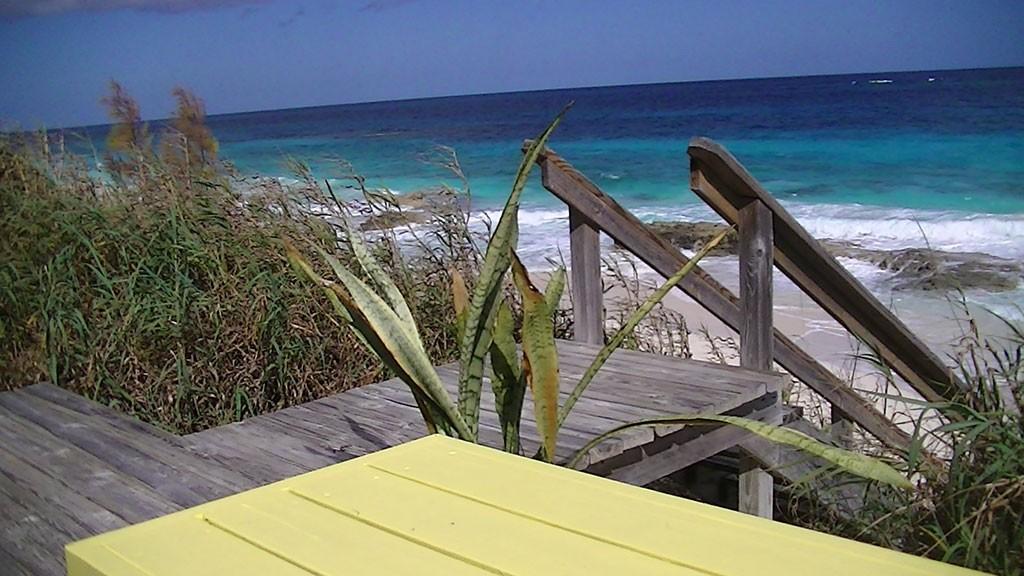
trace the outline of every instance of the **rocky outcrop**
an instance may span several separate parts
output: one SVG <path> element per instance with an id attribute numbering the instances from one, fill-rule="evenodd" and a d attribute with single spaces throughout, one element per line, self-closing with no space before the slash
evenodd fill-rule
<path id="1" fill-rule="evenodd" d="M 863 248 L 855 245 L 831 241 L 825 246 L 835 256 L 851 258 L 872 263 L 881 269 L 893 273 L 893 290 L 949 291 L 958 289 L 967 290 L 977 289 L 992 292 L 1010 291 L 1016 288 L 1024 271 L 1019 263 L 982 253 L 962 252 L 948 252 L 930 249 L 912 248 L 889 251 Z"/>
<path id="2" fill-rule="evenodd" d="M 391 210 L 373 213 L 360 222 L 359 227 L 361 231 L 374 231 L 387 230 L 406 225 L 427 222 L 430 218 L 429 213 L 421 210 L 405 209 L 399 212 L 396 208 Z"/>
<path id="3" fill-rule="evenodd" d="M 648 225 L 657 234 L 678 248 L 695 251 L 699 250 L 709 241 L 728 228 L 726 225 L 712 222 L 653 222 Z M 718 256 L 736 253 L 738 248 L 738 235 L 734 229 L 710 252 L 710 255 Z"/>
<path id="4" fill-rule="evenodd" d="M 965 252 L 951 252 L 918 248 L 887 250 L 865 248 L 853 242 L 838 240 L 824 239 L 820 241 L 832 256 L 848 258 L 870 263 L 893 274 L 892 289 L 899 290 L 948 291 L 957 289 L 968 290 L 976 289 L 994 292 L 1013 290 L 1020 284 L 1024 269 L 1018 262 L 981 253 Z M 651 229 L 677 247 L 689 251 L 695 251 L 728 227 L 723 224 L 708 222 L 654 222 L 649 225 Z M 719 256 L 736 253 L 738 237 L 733 231 L 710 254 Z"/>
<path id="5" fill-rule="evenodd" d="M 371 231 L 386 230 L 411 224 L 420 224 L 430 221 L 433 215 L 447 214 L 462 209 L 460 197 L 448 190 L 441 189 L 426 191 L 418 191 L 393 197 L 396 206 L 389 206 L 384 210 L 376 209 L 364 218 L 359 226 L 362 231 Z M 371 209 L 367 205 L 367 212 Z"/>

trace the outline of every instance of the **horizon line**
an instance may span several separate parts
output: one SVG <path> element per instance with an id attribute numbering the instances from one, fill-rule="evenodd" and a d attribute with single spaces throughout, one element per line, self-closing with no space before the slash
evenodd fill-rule
<path id="1" fill-rule="evenodd" d="M 757 80 L 772 80 L 879 74 L 899 74 L 933 72 L 955 72 L 985 70 L 1003 70 L 1024 68 L 1024 64 L 1008 66 L 984 66 L 964 68 L 939 68 L 827 73 L 772 76 L 727 77 L 692 80 L 657 81 L 620 84 L 603 84 L 579 86 L 569 86 L 488 92 L 478 92 L 397 98 L 296 106 L 280 108 L 255 109 L 207 114 L 208 119 L 212 118 L 241 115 L 316 109 L 343 106 L 354 106 L 389 103 L 411 102 L 472 97 L 491 96 L 608 88 L 653 86 L 677 84 L 693 84 L 719 82 L 739 82 Z M 59 127 L 45 130 L 46 132 L 104 127 L 114 123 L 101 123 Z M 170 117 L 145 118 L 142 122 L 163 122 L 171 119 Z"/>

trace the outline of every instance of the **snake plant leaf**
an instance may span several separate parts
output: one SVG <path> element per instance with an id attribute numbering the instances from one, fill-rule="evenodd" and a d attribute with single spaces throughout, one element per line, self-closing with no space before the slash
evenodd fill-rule
<path id="1" fill-rule="evenodd" d="M 542 455 L 549 463 L 555 454 L 558 430 L 559 371 L 552 316 L 544 295 L 531 282 L 527 271 L 513 252 L 513 279 L 522 296 L 523 304 L 523 316 L 522 337 L 524 356 L 524 371 L 533 395 L 535 417 L 543 448 Z"/>
<path id="2" fill-rule="evenodd" d="M 442 432 L 450 436 L 454 435 L 451 425 L 440 408 L 426 396 L 414 382 L 413 378 L 402 368 L 370 326 L 368 321 L 347 294 L 336 284 L 319 276 L 312 267 L 291 244 L 286 242 L 286 252 L 290 263 L 300 276 L 304 276 L 322 288 L 338 314 L 363 344 L 381 360 L 385 367 L 410 387 L 429 433 Z"/>
<path id="3" fill-rule="evenodd" d="M 480 397 L 483 378 L 484 360 L 490 348 L 492 337 L 491 329 L 500 297 L 505 275 L 511 263 L 511 253 L 518 243 L 518 211 L 521 195 L 532 169 L 551 134 L 560 122 L 569 107 L 567 106 L 528 148 L 517 171 L 513 186 L 487 248 L 466 318 L 465 332 L 460 348 L 459 411 L 470 430 L 475 435 L 478 429 Z"/>
<path id="4" fill-rule="evenodd" d="M 562 424 L 600 369 L 612 354 L 633 332 L 636 327 L 667 294 L 674 287 L 693 270 L 702 259 L 721 242 L 732 228 L 719 234 L 703 246 L 701 250 L 660 287 L 646 298 L 642 305 L 632 314 L 612 338 L 598 353 L 568 397 L 560 410 L 558 418 L 558 427 Z"/>
<path id="5" fill-rule="evenodd" d="M 392 355 L 387 347 L 377 336 L 369 322 L 362 314 L 346 293 L 336 285 L 329 287 L 336 292 L 336 299 L 351 310 L 351 325 L 355 333 L 364 344 L 381 359 L 386 368 L 408 385 L 413 395 L 429 434 L 441 432 L 449 436 L 457 436 L 444 412 L 416 383 L 415 379 L 407 373 Z"/>
<path id="6" fill-rule="evenodd" d="M 551 314 L 553 315 L 557 308 L 563 294 L 566 283 L 566 269 L 560 266 L 553 272 L 549 278 L 544 292 L 545 300 Z"/>
<path id="7" fill-rule="evenodd" d="M 458 436 L 453 431 L 451 426 L 445 417 L 443 411 L 427 396 L 417 387 L 413 385 L 408 385 L 411 391 L 422 416 L 426 427 L 429 434 L 435 434 L 440 432 L 448 436 Z"/>
<path id="8" fill-rule="evenodd" d="M 450 273 L 452 280 L 453 307 L 455 312 L 455 319 L 457 342 L 461 343 L 464 336 L 467 311 L 469 304 L 469 296 L 464 277 L 458 270 L 453 268 Z"/>
<path id="9" fill-rule="evenodd" d="M 331 282 L 321 277 L 291 243 L 286 240 L 285 245 L 287 259 L 295 272 L 301 277 L 307 278 L 314 284 L 322 289 L 334 309 L 338 315 L 345 324 L 351 324 L 352 319 L 346 308 L 342 304 L 339 300 L 337 295 L 330 287 Z"/>
<path id="10" fill-rule="evenodd" d="M 520 437 L 519 433 L 521 414 L 526 385 L 525 378 L 520 369 L 514 333 L 514 320 L 511 309 L 504 299 L 499 304 L 493 330 L 493 339 L 490 350 L 492 376 L 491 383 L 495 399 L 496 410 L 502 430 L 505 451 L 516 454 L 520 453 Z"/>
<path id="11" fill-rule="evenodd" d="M 462 439 L 475 442 L 476 434 L 469 429 L 449 396 L 422 345 L 408 333 L 395 311 L 391 309 L 387 302 L 367 286 L 364 282 L 349 271 L 335 258 L 324 250 L 318 249 L 346 289 L 350 298 L 342 299 L 356 326 L 371 345 L 375 353 L 383 360 L 388 357 L 393 358 L 395 363 L 409 378 L 406 383 L 418 387 L 428 398 L 434 402 Z M 365 323 L 355 321 L 365 318 Z"/>
<path id="12" fill-rule="evenodd" d="M 341 216 L 353 254 L 366 274 L 381 291 L 384 297 L 401 321 L 403 326 L 414 340 L 422 344 L 414 318 L 405 298 L 391 278 L 382 268 L 370 252 L 357 228 L 353 226 L 345 212 L 341 210 Z"/>
<path id="13" fill-rule="evenodd" d="M 885 483 L 898 488 L 913 489 L 914 485 L 902 474 L 884 462 L 865 455 L 822 443 L 807 435 L 789 428 L 734 416 L 720 415 L 677 415 L 667 417 L 647 419 L 621 425 L 599 435 L 586 444 L 570 461 L 568 467 L 575 467 L 583 456 L 601 442 L 625 430 L 637 427 L 664 425 L 708 425 L 723 424 L 735 426 L 774 442 L 794 447 L 824 460 L 847 472 L 869 479 Z"/>

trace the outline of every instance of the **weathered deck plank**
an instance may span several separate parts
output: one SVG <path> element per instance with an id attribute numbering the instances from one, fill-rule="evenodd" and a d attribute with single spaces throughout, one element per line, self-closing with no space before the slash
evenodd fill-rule
<path id="1" fill-rule="evenodd" d="M 7 574 L 64 574 L 62 546 L 70 541 L 179 510 L 183 506 L 174 500 L 190 497 L 200 501 L 209 499 L 216 490 L 231 491 L 220 484 L 212 485 L 196 472 L 204 467 L 199 459 L 179 445 L 175 446 L 178 480 L 164 476 L 159 483 L 151 480 L 166 473 L 168 464 L 137 450 L 139 443 L 148 444 L 155 453 L 163 433 L 156 430 L 142 430 L 113 410 L 95 405 L 80 413 L 60 410 L 61 401 L 53 402 L 42 398 L 67 400 L 72 394 L 47 385 L 37 385 L 20 390 L 0 394 L 0 562 L 0 572 Z M 133 476 L 132 471 L 143 472 L 144 479 Z M 128 454 L 115 454 L 124 448 Z M 103 447 L 110 440 L 120 441 Z"/>
<path id="2" fill-rule="evenodd" d="M 151 487 L 130 476 L 120 473 L 98 458 L 52 435 L 49 431 L 0 408 L 0 442 L 7 453 L 28 463 L 59 481 L 63 490 L 74 491 L 123 518 L 128 523 L 136 522 L 176 510 L 175 506 Z"/>
<path id="3" fill-rule="evenodd" d="M 137 478 L 179 506 L 190 506 L 234 493 L 237 489 L 205 475 L 197 464 L 195 457 L 165 442 L 158 440 L 151 441 L 143 436 L 120 433 L 101 423 L 85 421 L 74 418 L 60 407 L 27 394 L 0 394 L 0 406 L 26 420 L 34 423 L 67 443 L 93 455 L 124 475 Z"/>
<path id="4" fill-rule="evenodd" d="M 0 562 L 5 574 L 63 574 L 62 546 L 69 541 L 144 520 L 421 437 L 427 433 L 413 398 L 402 382 L 391 380 L 183 437 L 169 433 L 50 385 L 38 385 L 0 394 Z M 727 366 L 659 357 L 632 351 L 618 351 L 611 357 L 560 432 L 558 459 L 565 461 L 594 436 L 626 421 L 677 413 L 734 412 L 780 389 L 782 376 Z M 676 427 L 631 430 L 598 446 L 582 464 L 590 467 L 638 450 L 658 451 L 691 433 Z M 563 400 L 586 368 L 600 347 L 584 343 L 558 342 L 562 362 Z M 484 394 L 481 409 L 481 442 L 500 447 L 502 436 L 490 394 Z M 524 452 L 531 455 L 540 444 L 528 394 L 522 424 Z M 439 367 L 443 382 L 454 392 L 458 373 L 453 366 Z M 656 459 L 659 469 L 635 478 L 674 472 L 668 455 Z"/>

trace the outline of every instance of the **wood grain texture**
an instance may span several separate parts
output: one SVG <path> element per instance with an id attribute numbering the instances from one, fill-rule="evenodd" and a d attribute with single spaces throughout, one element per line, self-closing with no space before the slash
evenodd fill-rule
<path id="1" fill-rule="evenodd" d="M 928 401 L 942 401 L 954 397 L 964 386 L 942 361 L 888 309 L 822 247 L 740 164 L 731 154 L 718 144 L 706 138 L 694 138 L 687 149 L 691 160 L 691 188 L 728 222 L 739 222 L 739 209 L 754 199 L 764 203 L 773 215 L 775 260 L 781 270 L 838 322 L 880 354 L 885 361 Z M 856 419 L 858 415 L 842 409 Z"/>
<path id="2" fill-rule="evenodd" d="M 415 401 L 404 382 L 388 380 L 297 406 L 182 437 L 158 429 L 53 386 L 39 385 L 0 394 L 0 514 L 5 526 L 0 535 L 0 560 L 10 573 L 63 574 L 62 546 L 71 540 L 151 518 L 417 439 L 427 434 Z M 773 398 L 785 380 L 780 374 L 621 350 L 613 354 L 560 432 L 557 460 L 566 461 L 596 435 L 636 419 L 679 414 L 714 413 L 751 414 L 767 396 Z M 678 425 L 632 429 L 597 445 L 579 465 L 592 468 L 641 450 L 652 456 L 697 437 Z M 562 368 L 561 395 L 563 401 L 600 349 L 599 345 L 558 340 Z M 499 448 L 503 442 L 491 394 L 482 395 L 480 439 L 485 444 Z M 522 423 L 524 453 L 531 456 L 541 443 L 528 397 Z M 457 391 L 457 367 L 439 366 L 438 372 L 450 393 Z M 658 456 L 656 474 L 671 473 L 687 461 Z M 711 436 L 701 442 L 714 442 L 715 449 L 733 447 L 741 439 Z M 630 468 L 639 475 L 643 464 Z"/>
<path id="3" fill-rule="evenodd" d="M 181 446 L 176 437 L 47 384 L 0 393 L 0 574 L 64 575 L 63 546 L 68 542 L 179 510 L 183 506 L 206 501 L 253 485 L 228 485 L 225 481 L 238 478 L 231 471 L 194 455 Z"/>
<path id="4" fill-rule="evenodd" d="M 604 344 L 604 324 L 603 291 L 601 273 L 601 261 L 599 232 L 585 216 L 575 209 L 569 209 L 570 241 L 571 285 L 573 312 L 574 339 L 581 342 L 596 344 Z"/>
<path id="5" fill-rule="evenodd" d="M 816 500 L 820 503 L 830 507 L 835 513 L 848 517 L 855 514 L 862 505 L 866 485 L 853 477 L 834 470 L 827 474 L 821 474 L 822 469 L 833 470 L 834 466 L 805 452 L 755 436 L 751 436 L 741 442 L 740 447 L 743 452 L 756 460 L 760 467 L 781 481 L 786 487 Z M 824 443 L 829 443 L 829 439 L 824 433 L 802 417 L 795 417 L 782 425 L 813 437 Z"/>
<path id="6" fill-rule="evenodd" d="M 742 312 L 742 321 L 740 329 L 740 366 L 752 369 L 769 370 L 773 364 L 773 286 L 772 282 L 773 256 L 772 214 L 763 203 L 756 199 L 739 209 L 738 215 L 740 300 Z M 747 456 L 742 456 L 738 481 L 738 511 L 772 519 L 774 511 L 774 485 L 772 477 Z"/>
<path id="7" fill-rule="evenodd" d="M 755 200 L 739 210 L 739 276 L 742 317 L 740 329 L 740 363 L 743 367 L 760 370 L 770 370 L 774 361 L 773 342 L 773 281 L 772 277 L 773 261 L 772 251 L 773 239 L 771 213 L 763 203 Z"/>
<path id="8" fill-rule="evenodd" d="M 641 451 L 642 458 L 636 462 L 616 469 L 608 474 L 609 478 L 636 485 L 645 485 L 711 457 L 721 452 L 735 447 L 751 437 L 751 433 L 740 428 L 726 425 L 692 426 L 683 429 L 692 433 L 687 436 L 677 437 L 670 446 L 657 452 Z M 766 408 L 750 411 L 743 414 L 749 418 L 762 421 L 774 420 L 780 409 L 774 405 Z"/>
<path id="9" fill-rule="evenodd" d="M 203 473 L 203 466 L 199 459 L 178 448 L 165 444 L 158 440 L 150 441 L 142 436 L 129 436 L 98 423 L 70 417 L 59 407 L 26 394 L 15 393 L 0 394 L 0 406 L 22 418 L 39 426 L 66 443 L 92 455 L 123 475 L 136 478 L 178 506 L 189 506 L 233 493 L 237 490 Z"/>
<path id="10" fill-rule="evenodd" d="M 747 456 L 742 456 L 740 463 L 738 502 L 738 511 L 760 517 L 772 519 L 774 511 L 774 481 L 771 475 L 764 470 L 756 460 Z"/>
<path id="11" fill-rule="evenodd" d="M 539 163 L 548 176 L 544 183 L 546 189 L 569 206 L 583 213 L 604 232 L 665 278 L 674 274 L 689 260 L 672 245 L 649 229 L 552 150 L 548 149 L 542 154 Z M 899 450 L 907 450 L 911 437 L 854 390 L 776 329 L 774 335 L 774 352 L 776 362 L 831 403 L 840 407 L 868 432 L 890 447 Z M 733 330 L 739 331 L 742 315 L 738 298 L 698 266 L 677 286 Z M 702 174 L 698 171 L 691 171 L 691 189 L 703 186 Z"/>

